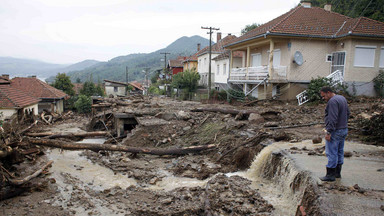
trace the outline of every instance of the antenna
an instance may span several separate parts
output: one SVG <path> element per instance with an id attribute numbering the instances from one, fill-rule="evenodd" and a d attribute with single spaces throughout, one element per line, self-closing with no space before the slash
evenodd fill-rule
<path id="1" fill-rule="evenodd" d="M 294 58 L 293 62 L 297 64 L 299 66 L 301 66 L 302 65 L 304 61 L 303 60 L 303 56 L 301 52 L 300 51 L 296 51 L 294 55 Z"/>

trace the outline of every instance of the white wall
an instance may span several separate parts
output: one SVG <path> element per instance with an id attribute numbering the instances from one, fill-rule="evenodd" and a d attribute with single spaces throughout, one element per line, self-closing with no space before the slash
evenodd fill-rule
<path id="1" fill-rule="evenodd" d="M 106 95 L 108 96 L 112 94 L 113 95 L 115 96 L 120 95 L 125 95 L 125 89 L 127 88 L 123 87 L 117 87 L 117 92 L 114 91 L 114 88 L 116 87 L 112 86 L 105 86 Z"/>
<path id="2" fill-rule="evenodd" d="M 1 120 L 8 119 L 14 114 L 18 112 L 17 111 L 16 109 L 0 109 L 0 112 L 2 112 L 2 116 L 0 118 Z M 30 110 L 34 109 L 33 110 L 33 114 L 35 115 L 38 115 L 38 104 L 34 104 L 29 106 L 28 106 L 23 109 L 23 111 Z"/>

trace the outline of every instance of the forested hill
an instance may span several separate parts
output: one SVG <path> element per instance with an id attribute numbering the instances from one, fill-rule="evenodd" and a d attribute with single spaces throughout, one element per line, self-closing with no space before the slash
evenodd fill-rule
<path id="1" fill-rule="evenodd" d="M 135 54 L 131 54 L 124 56 L 120 56 L 112 59 L 107 62 L 101 62 L 95 65 L 80 71 L 70 72 L 68 74 L 73 82 L 79 78 L 83 82 L 90 79 L 92 76 L 94 82 L 102 81 L 103 79 L 107 79 L 119 81 L 126 81 L 126 67 L 128 67 L 129 75 L 129 80 L 143 80 L 144 76 L 142 72 L 145 68 L 149 68 L 149 72 L 153 73 L 156 69 L 160 69 L 164 67 L 164 61 L 160 61 L 165 58 L 161 53 L 165 52 L 170 53 L 167 57 L 167 60 L 176 58 L 178 56 L 189 56 L 197 52 L 197 44 L 201 43 L 201 49 L 209 45 L 209 40 L 199 36 L 188 37 L 184 36 L 176 40 L 165 48 L 147 54 L 141 53 Z"/>

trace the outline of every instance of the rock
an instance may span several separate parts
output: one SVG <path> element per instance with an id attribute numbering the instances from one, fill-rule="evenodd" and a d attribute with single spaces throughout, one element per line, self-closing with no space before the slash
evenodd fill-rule
<path id="1" fill-rule="evenodd" d="M 380 209 L 383 211 L 384 211 L 384 205 L 381 205 Z"/>
<path id="2" fill-rule="evenodd" d="M 312 141 L 313 144 L 317 144 L 322 142 L 322 138 L 319 136 L 320 137 L 313 138 Z"/>
<path id="3" fill-rule="evenodd" d="M 264 121 L 264 117 L 263 117 L 259 114 L 255 113 L 251 113 L 249 116 L 248 120 L 252 123 L 263 123 Z"/>
<path id="4" fill-rule="evenodd" d="M 167 198 L 163 200 L 162 199 L 161 203 L 167 205 L 171 204 L 173 200 L 171 199 L 173 198 Z"/>
<path id="5" fill-rule="evenodd" d="M 167 121 L 168 121 L 172 120 L 176 118 L 176 115 L 174 113 L 168 112 L 161 112 L 157 114 L 156 113 L 155 117 L 163 119 Z"/>
<path id="6" fill-rule="evenodd" d="M 191 129 L 191 127 L 189 126 L 187 126 L 183 128 L 183 131 L 187 131 Z"/>
<path id="7" fill-rule="evenodd" d="M 185 112 L 182 110 L 180 110 L 177 114 L 177 118 L 180 119 L 185 120 L 189 120 L 191 117 L 189 113 Z"/>
<path id="8" fill-rule="evenodd" d="M 149 182 L 149 184 L 153 184 L 152 185 L 156 184 L 156 182 L 160 180 L 159 179 L 158 177 L 156 177 L 152 178 Z"/>
<path id="9" fill-rule="evenodd" d="M 344 157 L 352 157 L 353 154 L 351 153 L 353 152 L 347 151 L 344 152 Z"/>

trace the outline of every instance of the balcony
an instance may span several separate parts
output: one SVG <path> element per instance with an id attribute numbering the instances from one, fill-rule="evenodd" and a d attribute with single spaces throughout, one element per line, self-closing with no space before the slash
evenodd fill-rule
<path id="1" fill-rule="evenodd" d="M 231 71 L 228 82 L 233 83 L 257 83 L 261 82 L 266 78 L 268 77 L 268 66 L 257 66 L 259 67 L 232 68 Z M 269 77 L 269 80 L 280 81 L 286 81 L 287 79 L 287 67 L 285 66 L 280 66 L 278 67 L 274 67 L 272 71 L 272 77 Z"/>

